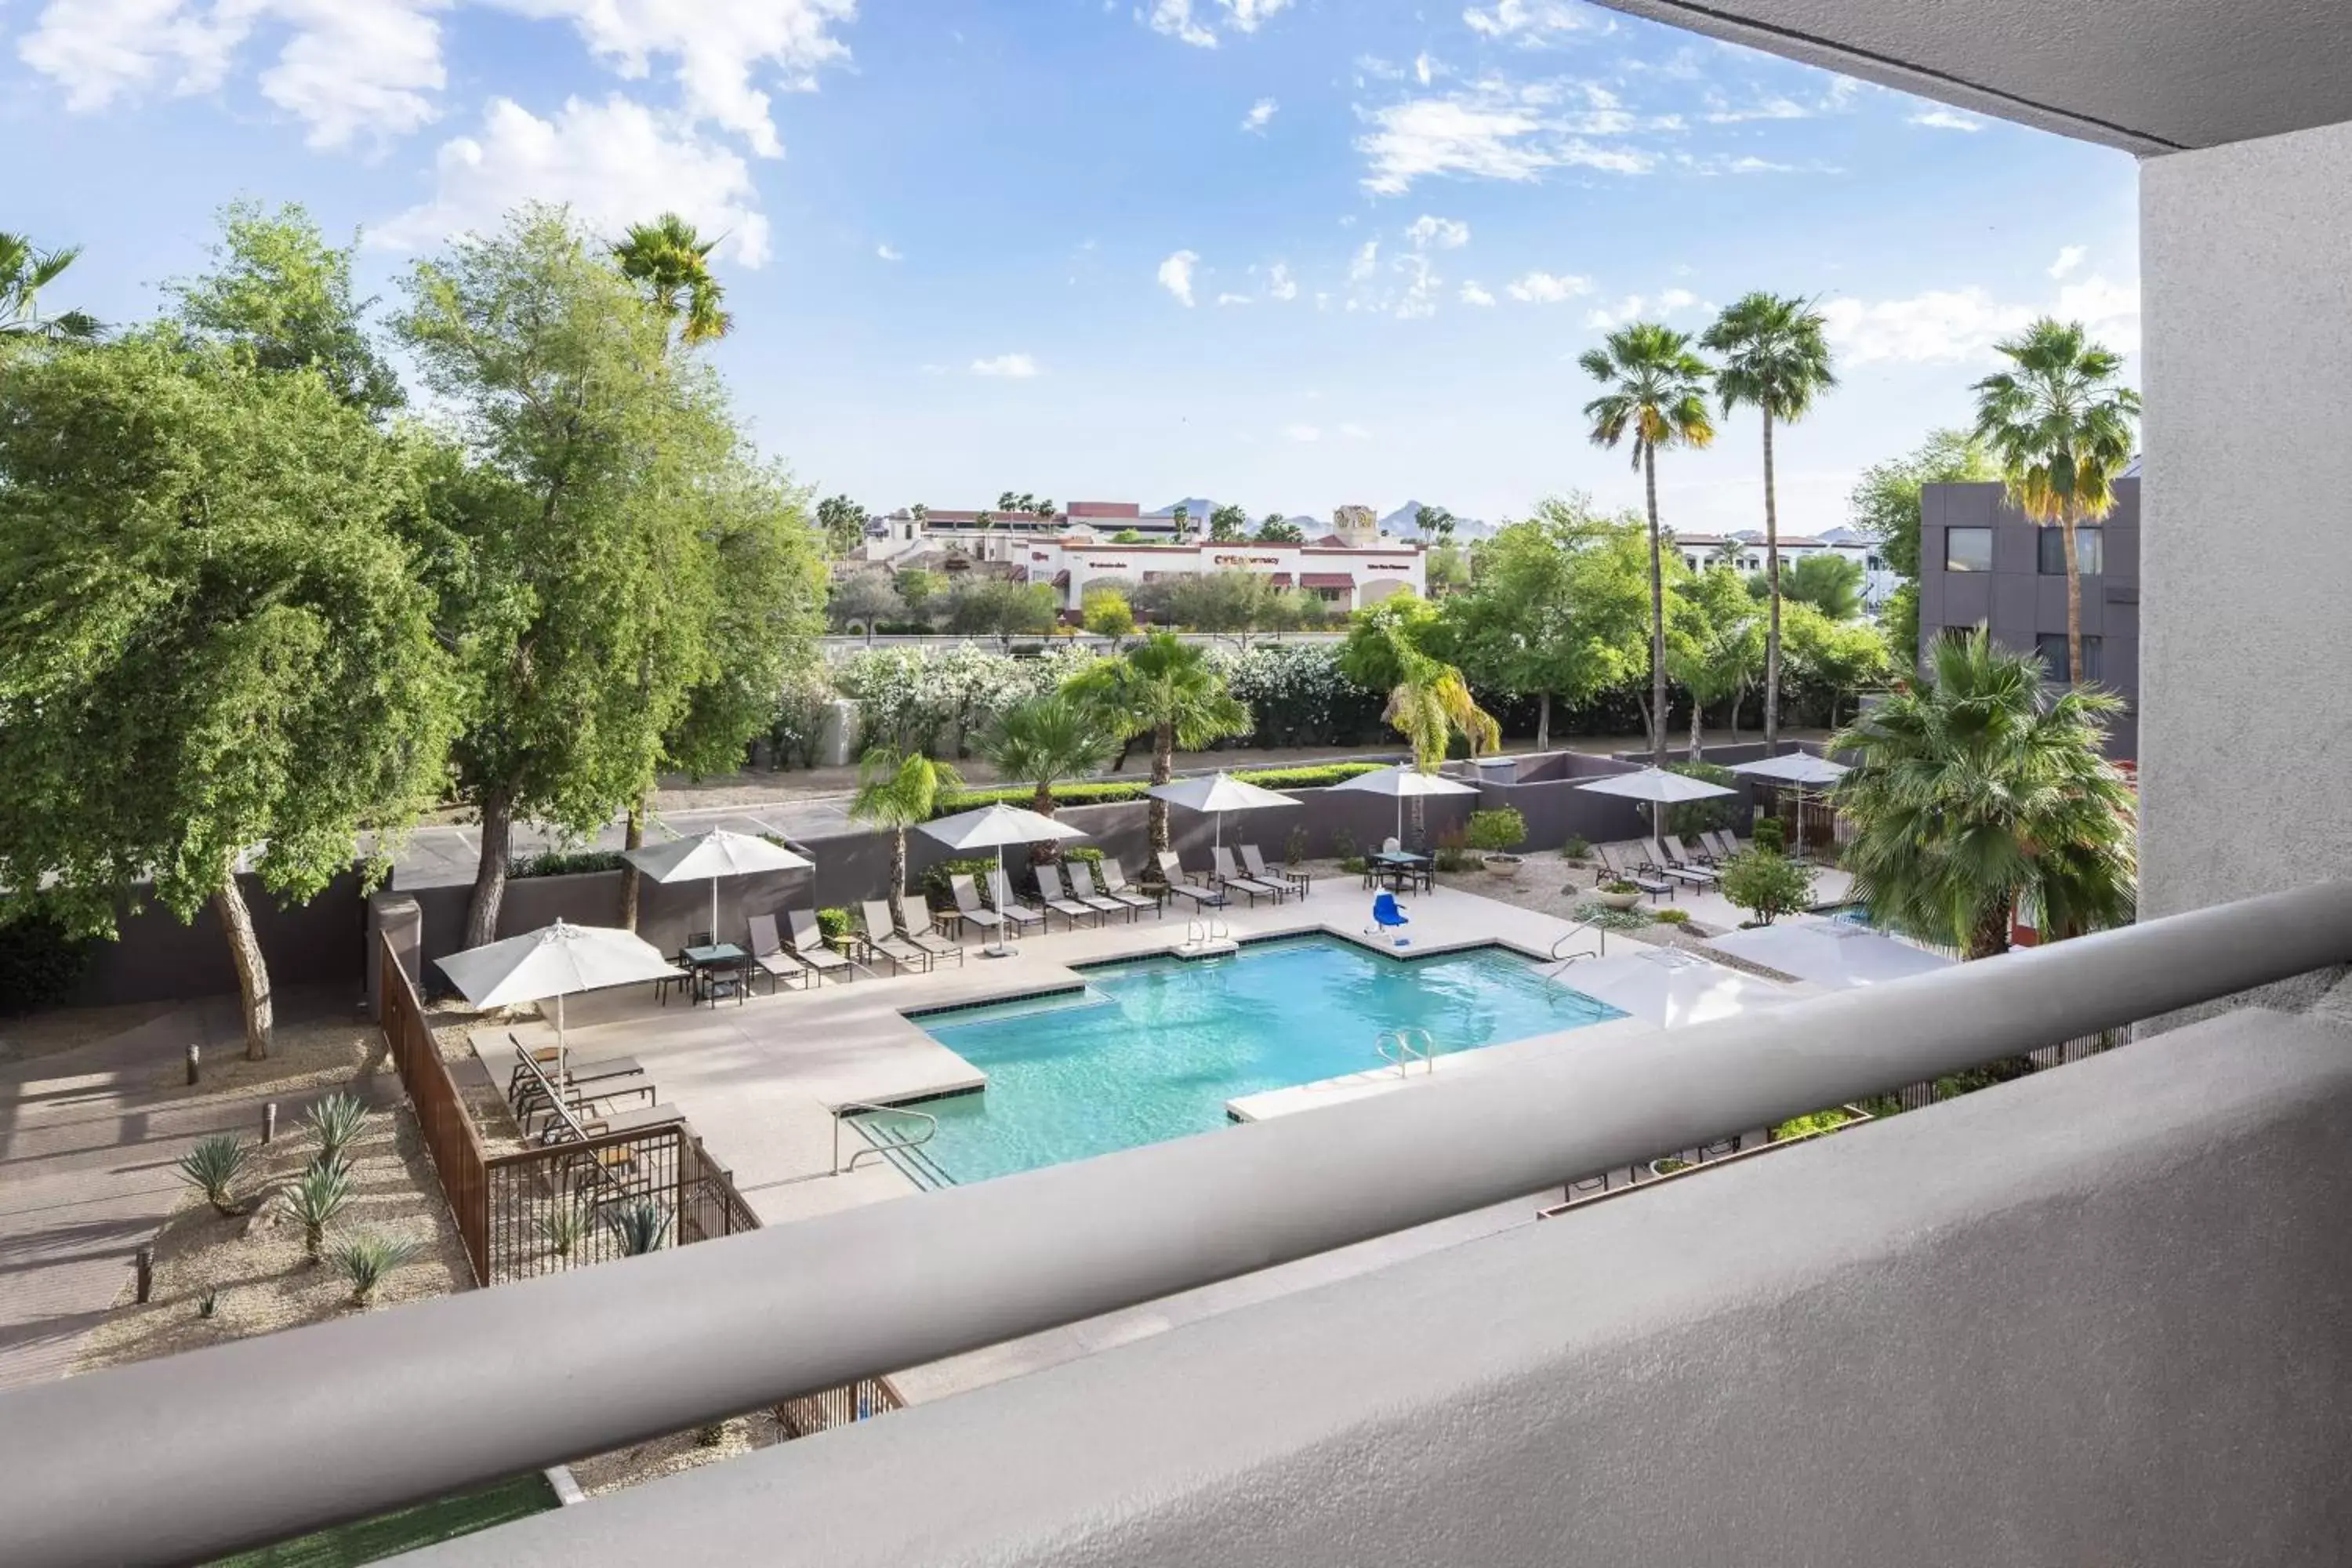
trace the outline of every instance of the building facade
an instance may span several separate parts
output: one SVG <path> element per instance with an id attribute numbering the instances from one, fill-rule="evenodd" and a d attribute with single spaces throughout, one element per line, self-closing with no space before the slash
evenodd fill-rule
<path id="1" fill-rule="evenodd" d="M 1933 485 L 1923 489 L 1919 629 L 1923 659 L 1937 638 L 1986 626 L 1997 646 L 2041 655 L 2053 683 L 2069 680 L 2065 569 L 2062 532 L 2040 527 L 2007 500 L 1999 483 Z M 2140 479 L 2136 468 L 2116 483 L 2116 505 L 2103 523 L 2078 528 L 2083 677 L 2122 696 L 2128 707 L 2113 723 L 2108 750 L 2113 758 L 2136 760 L 2138 754 L 2139 679 Z"/>
<path id="2" fill-rule="evenodd" d="M 1813 555 L 1834 554 L 1853 562 L 1863 572 L 1862 602 L 1866 611 L 1878 611 L 1903 581 L 1888 568 L 1876 542 L 1852 528 L 1841 526 L 1816 534 L 1781 533 L 1778 542 L 1783 571 L 1796 562 Z M 1720 563 L 1744 574 L 1764 571 L 1767 543 L 1760 529 L 1724 533 L 1675 532 L 1672 542 L 1690 570 L 1696 572 Z"/>

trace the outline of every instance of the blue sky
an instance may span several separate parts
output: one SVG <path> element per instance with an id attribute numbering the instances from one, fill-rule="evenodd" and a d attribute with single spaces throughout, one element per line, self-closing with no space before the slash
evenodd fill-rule
<path id="1" fill-rule="evenodd" d="M 1623 458 L 1590 447 L 1579 415 L 1591 390 L 1572 361 L 1612 321 L 1637 310 L 1696 331 L 1711 306 L 1756 287 L 1822 298 L 1846 384 L 1780 447 L 1784 527 L 1832 526 L 1855 470 L 1964 416 L 1991 340 L 2042 310 L 2086 319 L 2113 346 L 2137 350 L 2137 172 L 2126 155 L 2032 132 L 1566 0 L 1423 6 L 1314 0 L 0 0 L 0 118 L 15 152 L 1 226 L 88 247 L 64 299 L 117 321 L 152 312 L 157 282 L 199 267 L 215 207 L 238 195 L 304 202 L 332 233 L 365 228 L 368 285 L 387 295 L 419 253 L 527 198 L 568 201 L 604 229 L 673 206 L 718 233 L 737 333 L 716 351 L 763 444 L 805 479 L 875 505 L 981 505 L 1006 488 L 1071 499 L 1234 499 L 1258 514 L 1421 499 L 1496 520 L 1563 489 L 1637 500 Z M 1662 509 L 1685 530 L 1759 524 L 1757 428 L 1746 414 L 1727 422 L 1717 448 L 1663 466 Z"/>

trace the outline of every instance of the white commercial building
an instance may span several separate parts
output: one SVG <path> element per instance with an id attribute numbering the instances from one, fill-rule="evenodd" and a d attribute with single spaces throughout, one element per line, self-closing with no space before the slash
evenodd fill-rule
<path id="1" fill-rule="evenodd" d="M 1877 610 L 1902 582 L 1901 577 L 1888 568 L 1878 542 L 1850 527 L 1839 526 L 1816 534 L 1782 533 L 1778 541 L 1783 571 L 1796 562 L 1813 555 L 1834 554 L 1851 561 L 1863 570 L 1863 602 L 1865 609 Z M 1766 549 L 1762 530 L 1747 530 L 1726 533 L 1675 532 L 1671 542 L 1693 572 L 1700 571 L 1722 563 L 1742 573 L 1764 571 Z"/>

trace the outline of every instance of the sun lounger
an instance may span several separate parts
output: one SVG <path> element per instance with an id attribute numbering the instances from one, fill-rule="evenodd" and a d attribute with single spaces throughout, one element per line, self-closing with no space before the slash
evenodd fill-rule
<path id="1" fill-rule="evenodd" d="M 1158 900 L 1128 888 L 1116 862 L 1107 859 L 1101 862 L 1102 882 L 1098 896 L 1116 903 L 1129 911 L 1130 920 L 1148 908 L 1157 914 L 1160 905 Z M 1095 892 L 1092 868 L 1085 861 L 1070 861 L 1067 865 L 1074 890 L 1083 897 Z"/>
<path id="2" fill-rule="evenodd" d="M 827 973 L 839 973 L 845 981 L 854 976 L 855 969 L 851 962 L 826 943 L 813 909 L 795 909 L 786 912 L 789 933 L 785 944 L 793 956 L 808 965 L 821 978 Z"/>
<path id="3" fill-rule="evenodd" d="M 1621 854 L 1605 847 L 1596 847 L 1594 853 L 1611 879 L 1629 883 L 1654 899 L 1662 894 L 1670 898 L 1675 896 L 1675 883 L 1664 879 L 1650 875 Z"/>
<path id="4" fill-rule="evenodd" d="M 642 1076 L 645 1069 L 635 1057 L 586 1058 L 564 1052 L 562 1058 L 563 1078 L 568 1085 L 587 1085 L 614 1079 Z M 534 1068 L 539 1074 L 551 1078 L 555 1072 L 560 1052 L 552 1045 L 533 1048 L 524 1047 L 511 1031 L 507 1037 L 518 1058 L 507 1082 L 510 1100 Z"/>
<path id="5" fill-rule="evenodd" d="M 1643 869 L 1659 874 L 1688 885 L 1704 888 L 1715 885 L 1717 879 L 1713 873 L 1696 867 L 1678 862 L 1667 855 L 1655 838 L 1645 841 L 1646 860 Z"/>
<path id="6" fill-rule="evenodd" d="M 970 874 L 950 878 L 950 891 L 964 922 L 978 931 L 993 931 L 1000 930 L 1006 922 L 1004 917 L 985 906 L 974 879 Z"/>
<path id="7" fill-rule="evenodd" d="M 1663 841 L 1669 856 L 1681 864 L 1701 868 L 1709 868 L 1714 865 L 1715 858 L 1712 847 L 1704 845 L 1703 838 L 1701 850 L 1693 851 L 1680 837 L 1669 835 Z"/>
<path id="8" fill-rule="evenodd" d="M 887 900 L 862 900 L 861 910 L 864 925 L 864 943 L 869 952 L 890 962 L 895 972 L 910 968 L 926 971 L 932 967 L 933 958 L 931 954 L 897 934 L 896 926 Z"/>
<path id="9" fill-rule="evenodd" d="M 1244 867 L 1252 877 L 1262 881 L 1281 883 L 1305 898 L 1311 880 L 1309 873 L 1281 868 L 1270 868 L 1264 859 L 1258 847 L 1254 845 L 1243 845 L 1237 848 Z"/>
<path id="10" fill-rule="evenodd" d="M 533 1117 L 549 1118 L 541 1134 L 562 1121 L 584 1120 L 613 1121 L 612 1102 L 634 1098 L 649 1105 L 656 1099 L 653 1083 L 641 1072 L 615 1074 L 602 1083 L 572 1084 L 567 1061 L 562 1085 L 557 1083 L 552 1065 L 543 1068 L 531 1053 L 516 1045 L 515 1085 L 509 1096 L 509 1104 L 518 1124 L 529 1137 Z"/>
<path id="11" fill-rule="evenodd" d="M 1221 892 L 1191 881 L 1176 853 L 1171 850 L 1161 852 L 1156 858 L 1170 895 L 1190 899 L 1197 908 L 1223 905 L 1227 900 Z"/>
<path id="12" fill-rule="evenodd" d="M 905 917 L 900 927 L 901 933 L 911 942 L 934 958 L 952 957 L 960 967 L 964 961 L 964 951 L 961 943 L 948 937 L 936 927 L 929 904 L 919 896 L 908 898 L 904 902 Z"/>
<path id="13" fill-rule="evenodd" d="M 1243 891 L 1253 908 L 1257 896 L 1267 896 L 1279 902 L 1287 898 L 1289 891 L 1288 888 L 1246 876 L 1239 870 L 1233 850 L 1218 845 L 1212 851 L 1217 883 L 1223 889 Z"/>
<path id="14" fill-rule="evenodd" d="M 1132 922 L 1139 909 L 1150 903 L 1132 895 L 1120 896 L 1097 890 L 1090 865 L 1082 859 L 1064 861 L 1063 870 L 1071 896 L 1079 901 L 1106 913 L 1121 912 Z"/>
<path id="15" fill-rule="evenodd" d="M 1013 894 L 1008 879 L 1001 869 L 991 873 L 992 889 L 995 895 L 995 910 L 1016 931 L 1033 925 L 1043 929 L 1046 922 L 1046 917 L 1042 911 L 1019 900 Z"/>
<path id="16" fill-rule="evenodd" d="M 770 976 L 772 992 L 782 984 L 793 983 L 815 984 L 818 972 L 786 947 L 780 938 L 774 914 L 750 916 L 751 959 L 757 971 Z"/>
<path id="17" fill-rule="evenodd" d="M 1069 897 L 1061 883 L 1057 868 L 1048 864 L 1039 864 L 1034 868 L 1041 901 L 1048 913 L 1059 913 L 1066 921 L 1066 928 L 1073 928 L 1082 920 L 1099 925 L 1104 911 L 1091 908 Z"/>
<path id="18" fill-rule="evenodd" d="M 1724 829 L 1702 834 L 1702 837 L 1708 840 L 1712 845 L 1719 861 L 1731 859 L 1743 852 L 1743 847 L 1731 830 Z"/>

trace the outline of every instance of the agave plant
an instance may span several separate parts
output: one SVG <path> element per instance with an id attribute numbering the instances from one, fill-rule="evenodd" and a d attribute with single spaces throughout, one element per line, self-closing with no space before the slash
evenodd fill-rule
<path id="1" fill-rule="evenodd" d="M 541 1237 L 557 1258 L 570 1258 L 585 1237 L 592 1221 L 591 1212 L 585 1205 L 574 1205 L 542 1215 L 537 1224 Z"/>
<path id="2" fill-rule="evenodd" d="M 414 1258 L 419 1249 L 414 1240 L 383 1236 L 373 1232 L 363 1232 L 345 1238 L 334 1250 L 332 1259 L 352 1286 L 352 1301 L 363 1305 L 384 1277 Z"/>
<path id="3" fill-rule="evenodd" d="M 646 1254 L 660 1249 L 667 1241 L 673 1219 L 659 1204 L 646 1198 L 607 1214 L 607 1220 L 614 1231 L 624 1255 L 633 1256 Z"/>
<path id="4" fill-rule="evenodd" d="M 367 1105 L 356 1096 L 340 1091 L 315 1103 L 305 1120 L 318 1141 L 319 1150 L 315 1164 L 340 1167 L 347 1163 L 347 1154 L 363 1130 L 368 1114 Z"/>
<path id="5" fill-rule="evenodd" d="M 218 1301 L 218 1287 L 207 1286 L 195 1299 L 197 1315 L 200 1319 L 210 1320 L 215 1316 Z"/>
<path id="6" fill-rule="evenodd" d="M 247 1156 L 247 1147 L 235 1135 L 222 1134 L 202 1140 L 179 1159 L 178 1169 L 185 1181 L 196 1188 L 219 1215 L 232 1215 L 239 1212 L 233 1191 L 236 1181 L 243 1172 Z"/>
<path id="7" fill-rule="evenodd" d="M 325 1231 L 349 1204 L 353 1191 L 349 1171 L 339 1165 L 315 1164 L 282 1189 L 280 1199 L 289 1216 L 303 1228 L 306 1257 L 313 1263 L 320 1260 Z"/>

